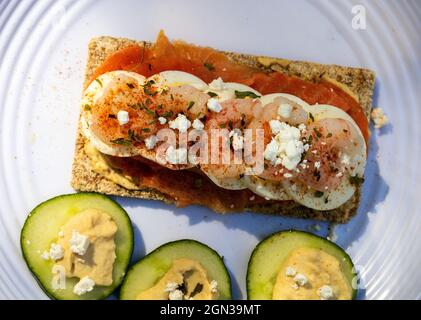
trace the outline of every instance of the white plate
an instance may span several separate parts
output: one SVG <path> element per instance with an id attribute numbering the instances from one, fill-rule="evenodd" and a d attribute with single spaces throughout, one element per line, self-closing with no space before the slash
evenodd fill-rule
<path id="1" fill-rule="evenodd" d="M 372 135 L 363 201 L 358 214 L 350 223 L 336 228 L 337 242 L 350 253 L 359 269 L 363 284 L 359 297 L 370 299 L 421 298 L 421 212 L 419 204 L 421 197 L 421 131 L 419 127 L 421 116 L 421 66 L 419 54 L 421 50 L 421 6 L 419 1 L 363 1 L 367 19 L 366 30 L 352 29 L 353 1 L 189 1 L 95 1 L 55 1 L 0 1 L 0 220 L 0 298 L 10 299 L 45 298 L 23 262 L 19 245 L 20 230 L 27 214 L 37 203 L 58 194 L 74 192 L 69 185 L 80 99 L 88 41 L 92 36 L 107 35 L 153 40 L 162 27 L 171 38 L 181 38 L 194 43 L 234 51 L 371 68 L 377 72 L 378 79 L 374 104 L 384 108 L 392 124 Z M 204 208 L 194 207 L 179 209 L 156 202 L 118 198 L 119 202 L 127 209 L 136 227 L 136 259 L 167 241 L 183 238 L 193 238 L 208 244 L 224 256 L 233 279 L 235 299 L 245 298 L 245 278 L 248 258 L 256 243 L 270 233 L 287 228 L 309 229 L 316 222 L 248 214 L 220 216 Z M 320 235 L 327 235 L 327 224 L 321 224 Z"/>

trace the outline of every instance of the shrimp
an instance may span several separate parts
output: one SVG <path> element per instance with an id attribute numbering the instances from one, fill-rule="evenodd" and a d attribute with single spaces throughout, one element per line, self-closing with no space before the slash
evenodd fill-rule
<path id="1" fill-rule="evenodd" d="M 141 153 L 145 146 L 145 140 L 154 135 L 161 129 L 168 127 L 170 121 L 177 117 L 181 113 L 192 121 L 196 118 L 206 116 L 208 95 L 189 85 L 181 85 L 168 88 L 164 85 L 147 79 L 140 75 L 124 71 L 115 71 L 103 75 L 93 81 L 85 91 L 83 99 L 83 115 L 92 136 L 103 144 L 108 145 L 109 149 L 123 147 L 130 150 L 127 155 L 131 156 Z M 119 119 L 121 114 L 125 115 L 123 120 Z"/>
<path id="2" fill-rule="evenodd" d="M 179 87 L 173 87 L 163 91 L 153 85 L 137 86 L 132 85 L 132 90 L 113 90 L 99 101 L 91 106 L 92 123 L 91 127 L 96 136 L 97 136 L 106 143 L 112 145 L 124 140 L 127 145 L 130 141 L 135 146 L 139 146 L 143 144 L 144 139 L 154 134 L 161 129 L 167 127 L 169 121 L 175 118 L 177 114 L 182 113 L 188 118 L 194 119 L 207 114 L 206 102 L 208 97 L 207 95 L 192 87 L 187 85 Z M 121 111 L 127 112 L 129 121 L 125 124 L 120 124 L 118 120 L 118 113 Z M 164 119 L 161 123 L 160 119 Z"/>
<path id="3" fill-rule="evenodd" d="M 209 137 L 208 142 L 208 162 L 200 164 L 201 170 L 213 180 L 217 184 L 225 188 L 234 189 L 245 189 L 246 187 L 243 182 L 243 178 L 246 170 L 243 155 L 244 142 L 243 131 L 253 119 L 259 115 L 261 111 L 261 104 L 258 100 L 244 99 L 230 99 L 221 103 L 223 109 L 218 113 L 209 113 L 205 125 L 205 130 Z"/>
<path id="4" fill-rule="evenodd" d="M 343 119 L 333 118 L 326 118 L 310 124 L 307 128 L 308 135 L 306 138 L 310 146 L 309 150 L 305 153 L 296 178 L 315 190 L 323 192 L 336 189 L 341 183 L 343 179 L 360 174 L 362 175 L 361 168 L 364 168 L 366 156 L 366 149 L 363 137 L 351 123 Z"/>
<path id="5" fill-rule="evenodd" d="M 284 127 L 294 127 L 292 130 L 296 132 L 297 138 L 301 133 L 302 129 L 294 128 L 308 122 L 308 114 L 302 106 L 291 100 L 281 96 L 276 96 L 264 105 L 263 110 L 260 115 L 251 121 L 249 128 L 255 129 L 260 128 L 264 130 L 264 141 L 265 149 L 276 138 L 276 134 Z M 289 169 L 277 161 L 271 161 L 266 159 L 264 162 L 264 169 L 262 173 L 258 174 L 259 177 L 268 180 L 277 181 L 281 181 L 286 178 L 293 178 L 296 174 L 296 170 Z"/>

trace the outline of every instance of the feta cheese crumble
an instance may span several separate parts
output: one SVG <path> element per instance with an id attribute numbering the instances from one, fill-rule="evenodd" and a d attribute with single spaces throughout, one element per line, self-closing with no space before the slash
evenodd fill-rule
<path id="1" fill-rule="evenodd" d="M 88 237 L 79 233 L 78 231 L 74 230 L 73 230 L 71 239 L 69 240 L 70 248 L 72 252 L 82 256 L 83 255 L 85 254 L 90 244 Z"/>
<path id="2" fill-rule="evenodd" d="M 182 291 L 180 290 L 175 290 L 169 293 L 169 300 L 183 300 L 184 295 Z"/>
<path id="3" fill-rule="evenodd" d="M 171 164 L 175 164 L 173 165 L 179 164 L 183 164 L 187 163 L 187 150 L 186 148 L 182 148 L 176 149 L 172 146 L 169 146 L 167 150 L 166 151 L 166 160 Z"/>
<path id="4" fill-rule="evenodd" d="M 210 111 L 218 113 L 222 110 L 222 106 L 218 101 L 218 100 L 214 98 L 210 98 L 207 102 L 207 107 Z"/>
<path id="5" fill-rule="evenodd" d="M 49 257 L 49 252 L 45 251 L 41 254 L 41 257 L 42 259 L 47 261 L 48 259 L 49 261 L 50 255 Z"/>
<path id="6" fill-rule="evenodd" d="M 152 135 L 150 136 L 143 141 L 145 141 L 145 145 L 148 150 L 154 149 L 158 141 L 158 139 L 156 135 Z"/>
<path id="7" fill-rule="evenodd" d="M 316 169 L 320 169 L 321 164 L 320 161 L 316 161 L 314 164 L 314 166 Z"/>
<path id="8" fill-rule="evenodd" d="M 300 286 L 304 286 L 309 282 L 307 277 L 304 275 L 299 273 L 295 275 L 294 280 L 296 284 Z"/>
<path id="9" fill-rule="evenodd" d="M 304 133 L 304 131 L 305 133 L 307 129 L 305 124 L 300 124 L 298 127 L 299 130 Z"/>
<path id="10" fill-rule="evenodd" d="M 289 265 L 286 269 L 285 274 L 287 277 L 291 277 L 296 275 L 297 271 L 296 273 L 296 269 L 290 266 Z"/>
<path id="11" fill-rule="evenodd" d="M 75 294 L 80 296 L 86 293 L 90 292 L 94 289 L 95 283 L 92 279 L 87 276 L 85 277 L 84 277 L 74 286 L 73 291 Z"/>
<path id="12" fill-rule="evenodd" d="M 122 110 L 117 113 L 117 119 L 120 125 L 124 125 L 128 123 L 129 121 L 129 115 L 127 111 L 124 111 Z"/>
<path id="13" fill-rule="evenodd" d="M 351 161 L 350 157 L 346 154 L 343 154 L 341 158 L 341 164 L 343 164 L 345 166 L 349 166 Z"/>
<path id="14" fill-rule="evenodd" d="M 218 77 L 218 78 L 214 80 L 210 83 L 209 84 L 209 89 L 212 90 L 217 91 L 221 91 L 226 89 L 226 86 L 224 82 L 221 77 Z"/>
<path id="15" fill-rule="evenodd" d="M 216 280 L 212 280 L 210 283 L 211 292 L 213 293 L 217 293 L 218 291 L 218 284 Z"/>
<path id="16" fill-rule="evenodd" d="M 384 111 L 380 108 L 374 108 L 371 113 L 371 118 L 374 123 L 374 127 L 377 129 L 379 129 L 385 126 L 389 122 L 388 118 L 384 113 Z"/>
<path id="17" fill-rule="evenodd" d="M 229 137 L 232 138 L 232 146 L 235 151 L 240 150 L 244 148 L 244 138 L 241 134 L 241 131 L 237 129 L 233 129 L 229 134 Z"/>
<path id="18" fill-rule="evenodd" d="M 325 285 L 320 288 L 319 288 L 317 292 L 320 297 L 321 300 L 331 300 L 335 298 L 335 296 L 332 287 L 328 286 L 329 285 Z"/>
<path id="19" fill-rule="evenodd" d="M 158 120 L 161 125 L 165 124 L 167 121 L 168 120 L 164 117 L 159 117 Z"/>
<path id="20" fill-rule="evenodd" d="M 289 170 L 295 169 L 301 160 L 301 155 L 305 150 L 303 142 L 300 140 L 301 136 L 300 130 L 298 128 L 288 125 L 287 123 L 276 120 L 269 121 L 272 132 L 275 136 L 272 140 L 266 147 L 264 153 L 264 159 L 271 161 L 272 165 L 277 165 L 281 164 Z"/>
<path id="21" fill-rule="evenodd" d="M 290 104 L 282 103 L 279 106 L 277 111 L 279 116 L 281 116 L 283 118 L 288 119 L 291 115 L 292 110 L 292 106 Z"/>
<path id="22" fill-rule="evenodd" d="M 193 122 L 192 127 L 197 130 L 202 130 L 204 129 L 204 125 L 203 122 L 198 119 L 195 119 Z"/>
<path id="23" fill-rule="evenodd" d="M 174 282 L 168 282 L 166 285 L 166 287 L 164 291 L 166 292 L 170 292 L 175 291 L 178 287 L 179 286 L 178 283 Z"/>
<path id="24" fill-rule="evenodd" d="M 178 129 L 179 132 L 184 133 L 191 127 L 191 123 L 184 114 L 178 114 L 177 118 L 171 121 L 169 121 L 169 127 L 172 129 Z"/>
<path id="25" fill-rule="evenodd" d="M 52 243 L 50 247 L 49 255 L 52 260 L 58 260 L 63 258 L 64 256 L 64 251 L 61 245 L 54 243 Z"/>

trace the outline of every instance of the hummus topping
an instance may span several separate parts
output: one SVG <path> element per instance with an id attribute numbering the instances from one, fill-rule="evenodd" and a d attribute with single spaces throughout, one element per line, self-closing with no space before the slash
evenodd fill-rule
<path id="1" fill-rule="evenodd" d="M 215 280 L 209 281 L 206 271 L 199 262 L 189 259 L 179 259 L 173 261 L 173 263 L 169 270 L 166 272 L 154 286 L 138 294 L 137 299 L 140 300 L 187 300 L 191 299 L 198 300 L 214 300 L 218 298 L 217 282 Z"/>
<path id="2" fill-rule="evenodd" d="M 66 272 L 66 277 L 77 277 L 81 279 L 89 277 L 96 285 L 110 286 L 113 282 L 113 268 L 116 257 L 115 251 L 116 247 L 114 238 L 117 231 L 117 225 L 107 213 L 97 209 L 88 209 L 71 218 L 62 228 L 63 236 L 58 239 L 58 244 L 64 249 L 64 256 L 57 264 L 63 266 Z M 75 235 L 79 236 L 81 243 L 79 244 L 83 250 L 74 250 L 75 242 Z M 86 241 L 82 241 L 86 237 Z"/>
<path id="3" fill-rule="evenodd" d="M 307 300 L 334 299 L 343 300 L 352 298 L 352 289 L 344 275 L 341 269 L 341 262 L 335 257 L 319 249 L 303 247 L 293 250 L 279 271 L 273 291 L 273 300 Z M 292 270 L 298 272 L 296 274 Z"/>
<path id="4" fill-rule="evenodd" d="M 85 141 L 84 146 L 84 150 L 90 159 L 93 167 L 94 171 L 98 173 L 102 176 L 115 183 L 129 190 L 138 190 L 141 188 L 134 183 L 131 177 L 125 175 L 112 168 L 107 162 L 100 152 L 90 143 L 87 141 Z"/>

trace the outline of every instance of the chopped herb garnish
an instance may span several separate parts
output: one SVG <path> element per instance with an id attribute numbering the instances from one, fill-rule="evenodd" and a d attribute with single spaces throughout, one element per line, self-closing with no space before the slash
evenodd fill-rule
<path id="1" fill-rule="evenodd" d="M 150 91 L 149 88 L 150 87 L 144 86 L 144 93 L 150 96 L 154 96 L 158 93 L 156 91 L 154 92 Z"/>
<path id="2" fill-rule="evenodd" d="M 155 81 L 153 80 L 149 80 L 148 82 L 143 85 L 144 93 L 150 96 L 155 96 L 157 93 L 157 91 L 153 92 L 150 90 L 150 86 L 155 84 Z"/>
<path id="3" fill-rule="evenodd" d="M 163 105 L 161 104 L 157 106 L 157 109 L 160 110 L 163 108 Z"/>
<path id="4" fill-rule="evenodd" d="M 152 120 L 152 121 L 147 124 L 150 125 L 157 123 L 158 121 L 159 120 L 156 119 Z"/>
<path id="5" fill-rule="evenodd" d="M 129 129 L 128 132 L 128 136 L 130 140 L 134 140 L 135 134 L 133 130 L 131 129 Z"/>
<path id="6" fill-rule="evenodd" d="M 151 116 L 155 117 L 156 115 L 157 114 L 153 111 L 149 109 L 145 109 L 146 113 Z"/>
<path id="7" fill-rule="evenodd" d="M 357 175 L 353 176 L 351 176 L 350 175 L 349 180 L 352 185 L 354 185 L 358 186 L 362 184 L 365 180 L 363 177 L 360 177 Z"/>
<path id="8" fill-rule="evenodd" d="M 201 283 L 197 283 L 197 284 L 193 291 L 191 292 L 190 297 L 193 298 L 193 297 L 201 292 L 202 292 L 203 288 L 203 285 Z"/>
<path id="9" fill-rule="evenodd" d="M 221 123 L 220 128 L 226 128 L 226 124 L 222 124 Z"/>
<path id="10" fill-rule="evenodd" d="M 204 63 L 204 67 L 210 71 L 214 71 L 215 69 L 215 68 L 212 63 L 206 63 L 208 62 Z"/>
<path id="11" fill-rule="evenodd" d="M 240 123 L 242 128 L 243 127 L 244 127 L 246 123 L 245 120 L 245 116 L 246 115 L 242 114 Z"/>
<path id="12" fill-rule="evenodd" d="M 84 110 L 87 111 L 91 111 L 91 106 L 87 104 L 88 105 L 84 105 Z"/>
<path id="13" fill-rule="evenodd" d="M 320 172 L 321 171 L 315 170 L 313 173 L 314 177 L 315 176 L 317 181 L 319 181 L 321 177 Z"/>
<path id="14" fill-rule="evenodd" d="M 162 116 L 166 118 L 172 117 L 173 116 L 173 112 L 171 111 L 169 111 L 162 114 Z"/>
<path id="15" fill-rule="evenodd" d="M 143 109 L 147 107 L 142 103 L 138 103 L 130 105 L 131 108 L 136 110 L 137 109 Z"/>
<path id="16" fill-rule="evenodd" d="M 236 98 L 241 99 L 248 98 L 246 97 L 253 98 L 259 98 L 261 97 L 253 92 L 249 91 L 239 91 L 235 90 L 235 94 Z"/>
<path id="17" fill-rule="evenodd" d="M 183 284 L 179 285 L 177 289 L 181 291 L 183 295 L 186 295 L 187 293 L 187 286 L 185 278 L 183 281 Z"/>
<path id="18" fill-rule="evenodd" d="M 101 81 L 102 80 L 96 79 L 95 80 L 102 88 L 103 85 Z"/>
<path id="19" fill-rule="evenodd" d="M 213 92 L 210 91 L 206 93 L 211 97 L 218 97 L 218 94 L 217 94 Z"/>
<path id="20" fill-rule="evenodd" d="M 316 129 L 318 128 L 313 128 L 313 130 L 318 138 L 321 138 L 322 136 L 322 134 Z"/>
<path id="21" fill-rule="evenodd" d="M 309 116 L 312 122 L 316 121 L 315 120 L 313 115 L 310 111 Z"/>
<path id="22" fill-rule="evenodd" d="M 194 101 L 190 101 L 188 105 L 187 111 L 188 110 L 189 110 L 194 106 L 195 102 Z"/>
<path id="23" fill-rule="evenodd" d="M 147 104 L 145 105 L 149 105 L 152 104 L 152 100 L 148 98 L 147 98 L 145 102 Z"/>
<path id="24" fill-rule="evenodd" d="M 173 102 L 174 99 L 173 94 L 170 94 L 170 97 Z"/>
<path id="25" fill-rule="evenodd" d="M 131 141 L 129 140 L 127 140 L 123 138 L 118 138 L 114 140 L 109 141 L 112 143 L 119 145 L 127 146 L 131 145 Z"/>
<path id="26" fill-rule="evenodd" d="M 135 134 L 134 130 L 129 129 L 128 132 L 128 136 L 131 141 L 140 141 L 142 140 L 141 137 Z"/>
<path id="27" fill-rule="evenodd" d="M 310 135 L 308 139 L 307 140 L 308 144 L 311 144 L 312 140 L 313 140 L 313 136 Z"/>
<path id="28" fill-rule="evenodd" d="M 332 133 L 328 133 L 326 137 L 328 138 L 332 137 Z"/>
<path id="29" fill-rule="evenodd" d="M 150 132 L 150 129 L 148 128 L 142 128 L 141 130 L 144 132 Z"/>
<path id="30" fill-rule="evenodd" d="M 324 193 L 320 191 L 316 191 L 314 194 L 314 195 L 316 198 L 320 198 L 323 197 Z"/>
<path id="31" fill-rule="evenodd" d="M 203 288 L 203 285 L 201 283 L 197 283 L 196 287 L 194 289 L 190 295 L 190 298 L 192 298 L 198 294 L 202 292 Z"/>
<path id="32" fill-rule="evenodd" d="M 131 83 L 127 83 L 127 86 L 131 89 L 136 88 L 134 87 L 136 86 Z"/>
<path id="33" fill-rule="evenodd" d="M 229 120 L 229 121 L 228 125 L 231 130 L 233 129 L 233 124 L 232 120 Z"/>

